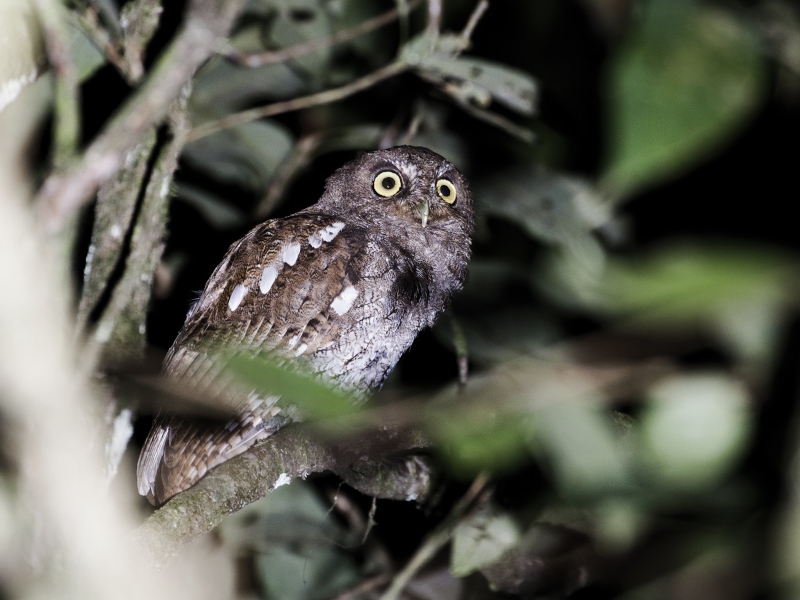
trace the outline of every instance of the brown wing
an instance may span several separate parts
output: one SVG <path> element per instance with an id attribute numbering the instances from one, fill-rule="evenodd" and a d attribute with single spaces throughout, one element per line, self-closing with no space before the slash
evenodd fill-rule
<path id="1" fill-rule="evenodd" d="M 165 361 L 165 375 L 181 380 L 192 390 L 216 396 L 236 414 L 225 426 L 178 418 L 158 418 L 152 428 L 139 459 L 137 474 L 139 492 L 156 505 L 191 486 L 211 468 L 239 454 L 296 417 L 291 407 L 281 407 L 277 397 L 261 398 L 238 385 L 214 357 L 220 349 L 269 350 L 281 356 L 305 360 L 317 371 L 335 381 L 337 373 L 327 373 L 324 360 L 312 360 L 316 353 L 334 343 L 343 321 L 340 315 L 342 303 L 350 301 L 347 293 L 354 283 L 352 273 L 364 250 L 351 235 L 339 234 L 346 227 L 342 221 L 324 215 L 300 214 L 287 219 L 265 222 L 232 246 L 207 283 L 201 297 L 191 311 Z"/>

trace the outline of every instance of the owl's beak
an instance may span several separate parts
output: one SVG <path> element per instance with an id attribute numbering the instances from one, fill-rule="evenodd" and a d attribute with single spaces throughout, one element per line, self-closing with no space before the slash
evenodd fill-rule
<path id="1" fill-rule="evenodd" d="M 430 209 L 429 203 L 427 199 L 422 199 L 419 204 L 417 204 L 414 210 L 415 216 L 420 219 L 423 228 L 426 227 L 429 215 Z"/>

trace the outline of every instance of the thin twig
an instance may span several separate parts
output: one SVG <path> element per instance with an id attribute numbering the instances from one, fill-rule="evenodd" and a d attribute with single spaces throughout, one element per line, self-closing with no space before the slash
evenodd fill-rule
<path id="1" fill-rule="evenodd" d="M 329 489 L 328 497 L 331 502 L 331 507 L 327 512 L 325 517 L 327 518 L 333 510 L 337 510 L 344 518 L 347 522 L 348 527 L 355 536 L 363 536 L 367 528 L 368 523 L 362 514 L 359 508 L 346 494 L 342 493 L 341 488 L 344 482 L 341 482 L 335 492 Z M 356 546 L 348 546 L 354 548 L 363 545 L 363 541 Z"/>
<path id="2" fill-rule="evenodd" d="M 424 120 L 426 108 L 426 104 L 423 99 L 418 99 L 415 105 L 413 115 L 404 133 L 398 141 L 398 145 L 405 145 L 410 144 L 412 140 L 417 134 Z"/>
<path id="3" fill-rule="evenodd" d="M 442 0 L 428 0 L 428 22 L 427 29 L 437 37 L 441 30 L 442 10 Z"/>
<path id="4" fill-rule="evenodd" d="M 468 378 L 468 347 L 465 334 L 460 322 L 455 315 L 450 314 L 453 337 L 453 342 L 456 353 L 459 377 L 459 391 L 463 392 L 466 386 Z"/>
<path id="5" fill-rule="evenodd" d="M 361 544 L 364 545 L 371 531 L 377 524 L 375 517 L 377 509 L 377 498 L 373 496 L 370 510 L 368 514 L 368 518 L 366 526 L 363 533 Z"/>
<path id="6" fill-rule="evenodd" d="M 268 217 L 278 204 L 286 189 L 295 174 L 309 164 L 314 154 L 322 142 L 323 132 L 317 132 L 300 138 L 286 157 L 281 162 L 271 180 L 262 200 L 258 204 L 254 213 L 257 219 L 262 220 Z"/>
<path id="7" fill-rule="evenodd" d="M 245 0 L 195 0 L 190 3 L 183 27 L 146 81 L 90 145 L 76 165 L 67 171 L 51 174 L 42 186 L 37 199 L 38 216 L 46 231 L 52 234 L 62 231 L 78 210 L 87 203 L 100 184 L 112 177 L 122 165 L 127 152 L 137 145 L 154 124 L 160 122 L 166 115 L 170 105 L 195 72 L 228 33 Z"/>
<path id="8" fill-rule="evenodd" d="M 282 49 L 250 54 L 246 54 L 232 48 L 225 51 L 224 55 L 239 64 L 249 67 L 258 67 L 292 60 L 334 45 L 350 41 L 392 22 L 400 17 L 403 11 L 398 7 L 372 18 L 366 20 L 355 26 L 337 31 L 332 34 Z M 406 8 L 407 12 L 417 6 L 421 0 L 411 0 Z"/>
<path id="9" fill-rule="evenodd" d="M 432 559 L 441 548 L 449 542 L 455 528 L 470 511 L 474 509 L 489 481 L 487 473 L 481 473 L 474 481 L 464 496 L 454 507 L 446 520 L 432 532 L 418 549 L 407 565 L 396 575 L 387 591 L 381 596 L 380 600 L 397 600 L 405 587 L 428 561 Z"/>
<path id="10" fill-rule="evenodd" d="M 488 0 L 480 0 L 480 1 L 471 14 L 466 24 L 459 37 L 461 38 L 465 48 L 469 46 L 470 41 L 474 31 L 483 15 L 489 7 L 489 3 Z"/>
<path id="11" fill-rule="evenodd" d="M 395 0 L 399 14 L 399 44 L 401 48 L 408 40 L 409 32 L 409 14 L 412 7 L 408 0 Z"/>
<path id="12" fill-rule="evenodd" d="M 361 582 L 357 586 L 346 591 L 336 597 L 335 600 L 354 600 L 382 586 L 390 581 L 390 575 L 386 573 L 380 573 Z"/>
<path id="13" fill-rule="evenodd" d="M 233 114 L 217 120 L 209 122 L 194 128 L 190 131 L 187 141 L 192 142 L 218 131 L 246 123 L 258 119 L 338 101 L 364 90 L 384 80 L 397 75 L 409 69 L 409 65 L 401 61 L 396 61 L 377 70 L 344 86 L 315 94 L 286 101 L 279 102 Z"/>
<path id="14" fill-rule="evenodd" d="M 459 102 L 459 105 L 468 113 L 477 119 L 482 120 L 500 129 L 526 143 L 531 143 L 535 141 L 536 137 L 535 133 L 531 130 L 525 127 L 518 125 L 512 121 L 500 115 L 474 106 L 465 102 Z"/>

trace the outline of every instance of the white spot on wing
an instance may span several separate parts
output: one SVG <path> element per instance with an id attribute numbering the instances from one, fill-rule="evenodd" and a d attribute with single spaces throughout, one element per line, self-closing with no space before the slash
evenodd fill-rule
<path id="1" fill-rule="evenodd" d="M 319 232 L 316 232 L 310 236 L 309 236 L 308 240 L 310 245 L 314 248 L 318 248 L 322 245 L 322 240 L 321 236 Z"/>
<path id="2" fill-rule="evenodd" d="M 344 227 L 346 225 L 342 222 L 337 222 L 328 226 L 324 229 L 319 232 L 320 237 L 326 242 L 332 241 Z"/>
<path id="3" fill-rule="evenodd" d="M 236 286 L 231 294 L 228 305 L 231 311 L 235 311 L 239 306 L 249 290 L 249 287 L 240 284 Z"/>
<path id="4" fill-rule="evenodd" d="M 259 284 L 259 287 L 261 294 L 267 294 L 274 283 L 279 273 L 277 266 L 273 265 L 269 265 L 263 269 Z"/>
<path id="5" fill-rule="evenodd" d="M 330 306 L 332 310 L 341 316 L 345 314 L 349 311 L 358 295 L 358 290 L 352 286 L 348 286 L 333 300 Z"/>
<path id="6" fill-rule="evenodd" d="M 284 247 L 283 254 L 283 260 L 287 265 L 293 266 L 296 262 L 300 252 L 301 247 L 299 243 L 294 241 L 289 243 Z"/>
<path id="7" fill-rule="evenodd" d="M 308 348 L 307 344 L 303 343 L 298 346 L 298 347 L 296 351 L 295 356 L 299 356 L 303 354 L 307 349 Z"/>

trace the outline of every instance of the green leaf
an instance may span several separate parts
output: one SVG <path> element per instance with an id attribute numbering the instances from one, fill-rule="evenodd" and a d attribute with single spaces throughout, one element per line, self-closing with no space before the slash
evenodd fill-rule
<path id="1" fill-rule="evenodd" d="M 310 374 L 302 371 L 296 366 L 290 371 L 273 358 L 261 355 L 257 356 L 239 354 L 228 357 L 226 367 L 244 383 L 251 386 L 260 393 L 281 396 L 281 402 L 298 407 L 304 416 L 323 419 L 337 417 L 353 413 L 356 409 L 356 399 L 325 384 Z"/>
<path id="2" fill-rule="evenodd" d="M 564 495 L 582 498 L 623 490 L 631 485 L 632 479 L 622 438 L 610 415 L 588 404 L 570 403 L 550 406 L 536 412 L 536 437 L 537 447 L 549 460 L 557 486 Z"/>
<path id="3" fill-rule="evenodd" d="M 603 299 L 599 302 L 611 312 L 666 322 L 685 322 L 715 314 L 727 304 L 748 299 L 759 300 L 772 304 L 787 302 L 793 294 L 795 281 L 798 275 L 798 265 L 789 257 L 773 251 L 752 247 L 729 245 L 692 246 L 686 244 L 665 247 L 649 255 L 632 259 L 615 259 L 609 261 L 603 283 Z"/>
<path id="4" fill-rule="evenodd" d="M 201 69 L 195 78 L 190 103 L 190 115 L 192 124 L 200 124 L 208 120 L 221 117 L 236 111 L 273 100 L 283 100 L 308 93 L 313 88 L 307 80 L 285 63 L 281 63 L 254 68 L 240 66 L 220 57 L 214 57 Z"/>
<path id="5" fill-rule="evenodd" d="M 292 148 L 293 140 L 292 136 L 286 128 L 272 121 L 254 121 L 218 132 L 200 139 L 186 146 L 183 151 L 182 158 L 193 167 L 226 184 L 234 184 L 257 193 L 264 189 L 278 166 Z"/>
<path id="6" fill-rule="evenodd" d="M 628 196 L 641 188 L 673 176 L 691 167 L 730 140 L 758 105 L 764 86 L 763 67 L 754 38 L 732 15 L 721 10 L 695 7 L 690 2 L 671 0 L 650 0 L 640 26 L 623 45 L 612 62 L 609 81 L 610 133 L 609 160 L 604 178 L 604 187 L 614 195 Z"/>
<path id="7" fill-rule="evenodd" d="M 721 374 L 701 374 L 676 376 L 659 384 L 649 392 L 649 400 L 641 417 L 641 434 L 647 454 L 643 460 L 648 478 L 669 488 L 695 489 L 712 485 L 729 472 L 744 451 L 751 427 L 748 408 L 748 395 L 744 386 Z"/>
<path id="8" fill-rule="evenodd" d="M 453 58 L 432 53 L 424 58 L 418 68 L 432 75 L 454 81 L 457 85 L 446 87 L 445 90 L 461 102 L 474 104 L 486 108 L 493 100 L 516 112 L 525 116 L 532 116 L 536 113 L 537 87 L 534 78 L 524 71 L 484 59 L 465 57 Z"/>
<path id="9" fill-rule="evenodd" d="M 450 569 L 453 576 L 464 577 L 479 569 L 495 562 L 508 550 L 515 546 L 521 538 L 520 527 L 508 513 L 488 502 L 468 518 L 460 523 L 454 530 L 450 563 Z"/>
<path id="10" fill-rule="evenodd" d="M 106 61 L 105 56 L 81 30 L 69 22 L 66 27 L 69 38 L 69 49 L 72 60 L 78 72 L 79 81 L 83 82 L 93 75 Z"/>
<path id="11" fill-rule="evenodd" d="M 256 576 L 269 598 L 312 600 L 333 597 L 338 592 L 356 584 L 360 578 L 354 561 L 340 546 L 349 546 L 357 542 L 335 519 L 328 517 L 329 510 L 310 484 L 296 480 L 290 485 L 281 487 L 227 519 L 220 526 L 221 537 L 226 545 L 238 554 L 255 552 Z"/>
<path id="12" fill-rule="evenodd" d="M 210 191 L 179 181 L 177 194 L 175 200 L 185 202 L 196 209 L 203 217 L 208 222 L 217 228 L 222 230 L 242 226 L 246 221 L 246 215 L 241 211 Z"/>
<path id="13" fill-rule="evenodd" d="M 628 324 L 650 328 L 702 328 L 716 336 L 736 354 L 745 359 L 766 360 L 774 353 L 786 311 L 798 298 L 797 282 L 800 275 L 800 265 L 791 257 L 770 249 L 729 244 L 694 245 L 685 243 L 664 247 L 652 253 L 634 258 L 609 258 L 604 269 L 588 272 L 578 266 L 569 256 L 561 255 L 550 265 L 550 271 L 537 283 L 539 288 L 553 297 L 605 314 L 623 318 Z"/>
<path id="14" fill-rule="evenodd" d="M 427 31 L 408 42 L 401 51 L 401 59 L 415 67 L 423 76 L 445 84 L 440 88 L 461 103 L 476 105 L 486 109 L 493 100 L 516 112 L 525 116 L 533 116 L 537 111 L 538 89 L 535 79 L 527 72 L 499 63 L 481 58 L 456 56 L 463 48 L 463 40 L 458 36 L 445 34 L 435 38 Z"/>
<path id="15" fill-rule="evenodd" d="M 330 34 L 334 31 L 332 14 L 326 9 L 329 3 L 324 0 L 282 0 L 275 3 L 276 13 L 270 23 L 269 32 L 267 36 L 269 46 L 273 48 L 280 48 L 310 41 Z M 306 73 L 318 78 L 324 77 L 330 64 L 333 48 L 329 46 L 293 60 L 294 65 L 303 69 Z"/>
<path id="16" fill-rule="evenodd" d="M 522 462 L 528 455 L 529 440 L 531 433 L 530 420 L 523 416 L 512 415 L 497 416 L 486 410 L 461 411 L 452 410 L 432 411 L 425 420 L 437 441 L 447 463 L 454 474 L 465 478 L 472 477 L 482 471 L 501 472 L 511 470 Z"/>
<path id="17" fill-rule="evenodd" d="M 482 201 L 481 207 L 486 214 L 502 218 L 522 225 L 532 237 L 547 244 L 568 245 L 606 223 L 610 216 L 609 207 L 602 202 L 589 182 L 581 178 L 553 173 L 540 168 L 523 167 L 503 172 L 484 181 L 476 186 L 477 195 Z"/>

